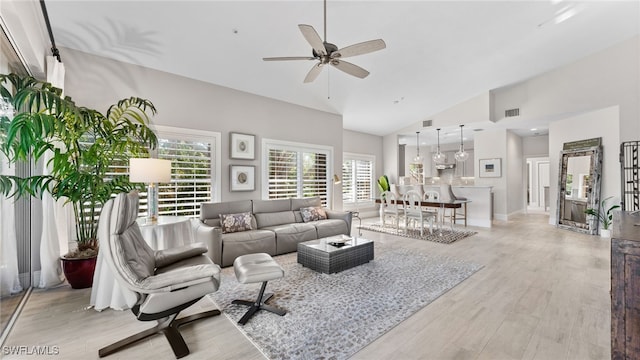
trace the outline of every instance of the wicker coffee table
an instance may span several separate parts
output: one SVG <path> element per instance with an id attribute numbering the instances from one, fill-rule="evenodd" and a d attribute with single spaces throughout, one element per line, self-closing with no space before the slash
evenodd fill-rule
<path id="1" fill-rule="evenodd" d="M 355 237 L 336 236 L 299 243 L 297 249 L 297 261 L 304 266 L 316 271 L 324 273 L 334 273 L 342 271 L 368 262 L 374 258 L 374 241 Z M 343 246 L 334 246 L 329 243 L 344 242 Z"/>

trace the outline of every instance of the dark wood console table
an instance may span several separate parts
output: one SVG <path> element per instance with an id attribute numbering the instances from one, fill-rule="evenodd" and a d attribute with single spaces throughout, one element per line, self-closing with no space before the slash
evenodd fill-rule
<path id="1" fill-rule="evenodd" d="M 640 213 L 632 214 L 628 212 L 616 212 L 614 215 L 611 246 L 611 314 L 612 340 L 611 358 L 616 360 L 631 359 L 640 359 Z"/>

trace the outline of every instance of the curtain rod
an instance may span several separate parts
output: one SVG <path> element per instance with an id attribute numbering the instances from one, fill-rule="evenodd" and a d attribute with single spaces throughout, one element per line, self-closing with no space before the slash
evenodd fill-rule
<path id="1" fill-rule="evenodd" d="M 59 62 L 61 62 L 61 59 L 60 54 L 58 49 L 56 46 L 54 36 L 52 31 L 48 14 L 44 0 L 40 0 L 40 3 L 43 15 L 47 28 L 49 36 L 52 46 L 51 48 L 52 54 L 58 61 Z"/>

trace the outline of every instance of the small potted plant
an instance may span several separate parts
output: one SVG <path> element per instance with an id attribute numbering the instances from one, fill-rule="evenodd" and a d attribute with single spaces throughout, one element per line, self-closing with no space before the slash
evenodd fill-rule
<path id="1" fill-rule="evenodd" d="M 611 196 L 606 198 L 601 201 L 599 209 L 588 208 L 585 211 L 586 214 L 596 217 L 602 225 L 600 229 L 600 237 L 611 237 L 610 226 L 612 223 L 613 214 L 613 210 L 621 207 L 617 203 L 607 208 L 607 203 L 609 199 L 614 198 Z"/>
<path id="2" fill-rule="evenodd" d="M 377 180 L 378 188 L 381 194 L 385 192 L 390 190 L 390 186 L 388 178 L 386 175 L 383 175 Z"/>

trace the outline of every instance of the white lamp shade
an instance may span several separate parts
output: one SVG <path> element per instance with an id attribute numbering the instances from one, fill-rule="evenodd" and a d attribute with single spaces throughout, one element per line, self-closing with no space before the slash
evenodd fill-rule
<path id="1" fill-rule="evenodd" d="M 131 158 L 129 164 L 129 182 L 146 183 L 166 183 L 171 181 L 171 161 L 162 159 L 150 158 Z"/>

